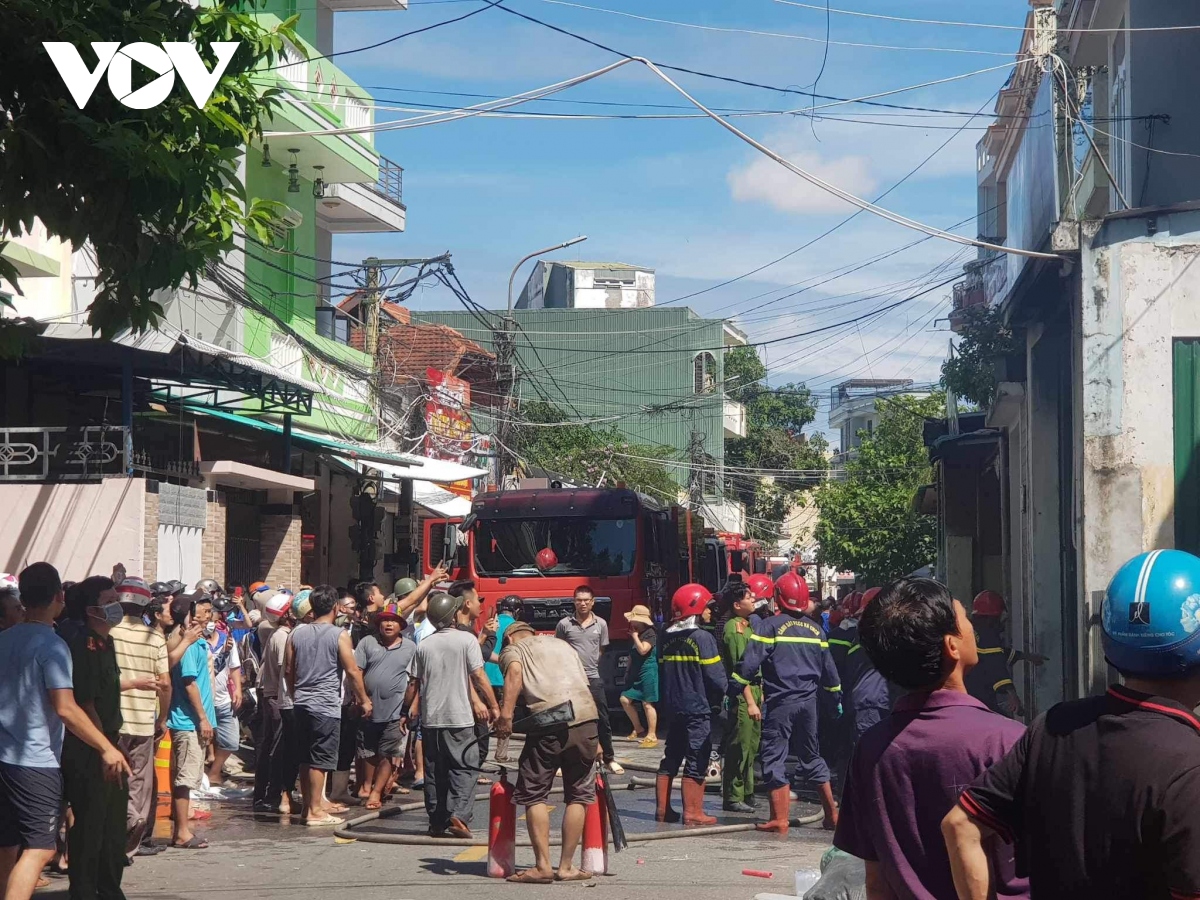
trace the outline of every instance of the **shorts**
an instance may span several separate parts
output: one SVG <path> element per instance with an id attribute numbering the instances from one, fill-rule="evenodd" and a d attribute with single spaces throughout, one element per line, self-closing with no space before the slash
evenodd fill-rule
<path id="1" fill-rule="evenodd" d="M 598 744 L 598 723 L 593 721 L 574 726 L 559 728 L 544 734 L 527 736 L 518 766 L 518 778 L 513 800 L 516 805 L 529 806 L 544 803 L 549 797 L 557 770 L 561 767 L 565 803 L 591 804 L 595 798 L 595 768 Z"/>
<path id="2" fill-rule="evenodd" d="M 405 735 L 399 720 L 387 722 L 364 721 L 358 730 L 358 758 L 370 758 L 374 757 L 395 758 L 404 756 L 403 743 Z"/>
<path id="3" fill-rule="evenodd" d="M 341 723 L 340 717 L 332 717 L 319 715 L 306 708 L 297 706 L 294 710 L 299 765 L 326 771 L 336 771 L 338 766 Z"/>
<path id="4" fill-rule="evenodd" d="M 50 850 L 56 847 L 62 809 L 63 783 L 61 769 L 29 767 L 0 763 L 0 847 L 25 847 L 38 850 Z"/>
<path id="5" fill-rule="evenodd" d="M 170 731 L 172 749 L 172 786 L 176 788 L 185 788 L 196 790 L 201 789 L 205 766 L 205 753 L 196 731 L 174 730 Z"/>
<path id="6" fill-rule="evenodd" d="M 240 746 L 240 723 L 231 706 L 216 707 L 216 721 L 214 725 L 214 741 L 217 749 L 230 753 L 238 751 Z"/>

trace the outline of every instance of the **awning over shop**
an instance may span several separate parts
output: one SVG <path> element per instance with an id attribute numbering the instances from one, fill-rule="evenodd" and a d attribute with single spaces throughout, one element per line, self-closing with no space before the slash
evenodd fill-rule
<path id="1" fill-rule="evenodd" d="M 486 474 L 487 470 L 380 448 L 376 446 L 353 444 L 333 439 L 327 436 L 293 427 L 292 440 L 295 445 L 329 453 L 337 457 L 351 468 L 361 473 L 364 465 L 381 472 L 385 480 L 405 480 L 419 478 L 429 482 L 448 483 L 470 479 Z M 280 425 L 250 415 L 239 415 L 209 408 L 188 406 L 188 410 L 196 414 L 220 419 L 281 436 L 284 430 Z"/>
<path id="2" fill-rule="evenodd" d="M 96 337 L 88 325 L 77 322 L 49 322 L 36 344 L 40 356 L 74 362 L 85 356 L 89 363 L 110 365 L 118 369 L 130 363 L 137 378 L 149 380 L 167 402 L 182 402 L 197 407 L 242 406 L 247 398 L 259 400 L 263 412 L 311 414 L 313 395 L 325 393 L 321 386 L 298 375 L 270 365 L 259 358 L 200 340 L 164 324 L 158 329 L 137 334 L 127 331 L 110 341 Z"/>
<path id="3" fill-rule="evenodd" d="M 275 489 L 311 491 L 314 487 L 314 479 L 296 476 L 235 461 L 222 460 L 200 463 L 201 474 L 212 479 L 217 484 L 246 489 Z"/>
<path id="4" fill-rule="evenodd" d="M 333 454 L 348 461 L 352 468 L 358 460 L 368 460 L 374 468 L 384 464 L 397 467 L 420 466 L 423 462 L 418 458 L 399 454 L 374 447 L 338 441 L 327 436 L 293 427 L 290 437 L 295 445 Z M 210 408 L 185 406 L 188 411 L 199 415 L 216 418 L 272 434 L 283 435 L 284 429 L 281 425 L 249 415 L 240 415 Z M 412 478 L 416 476 L 410 473 L 400 477 Z"/>
<path id="5" fill-rule="evenodd" d="M 385 479 L 404 479 L 419 478 L 426 481 L 444 484 L 472 479 L 487 474 L 487 470 L 463 465 L 447 461 L 424 458 L 401 453 L 402 465 L 419 466 L 419 469 L 405 469 L 386 464 L 380 464 L 368 461 L 366 464 L 382 473 Z M 357 467 L 361 471 L 361 462 Z"/>
<path id="6" fill-rule="evenodd" d="M 448 518 L 464 518 L 471 512 L 471 501 L 439 487 L 431 482 L 414 479 L 413 484 L 413 499 L 415 503 L 436 514 Z"/>

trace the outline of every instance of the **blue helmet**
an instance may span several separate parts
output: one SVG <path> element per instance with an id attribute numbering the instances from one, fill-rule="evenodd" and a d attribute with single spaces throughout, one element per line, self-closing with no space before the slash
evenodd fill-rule
<path id="1" fill-rule="evenodd" d="M 1138 555 L 1121 567 L 1109 584 L 1102 607 L 1103 647 L 1107 661 L 1124 674 L 1154 678 L 1178 676 L 1200 665 L 1200 558 L 1179 550 L 1160 550 Z"/>

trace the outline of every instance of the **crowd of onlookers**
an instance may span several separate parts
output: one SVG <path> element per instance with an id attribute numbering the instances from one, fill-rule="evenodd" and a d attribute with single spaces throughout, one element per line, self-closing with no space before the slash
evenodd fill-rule
<path id="1" fill-rule="evenodd" d="M 494 751 L 505 760 L 517 693 L 506 703 L 502 654 L 534 632 L 520 621 L 520 599 L 506 597 L 487 618 L 473 582 L 446 583 L 447 571 L 439 567 L 423 580 L 401 579 L 389 597 L 371 582 L 346 590 L 324 585 L 291 589 L 258 583 L 225 587 L 208 578 L 189 588 L 180 581 L 148 583 L 117 565 L 111 574 L 64 584 L 53 566 L 42 561 L 13 576 L 0 574 L 0 875 L 7 900 L 24 900 L 54 872 L 69 875 L 72 900 L 121 898 L 122 871 L 137 858 L 172 848 L 196 850 L 208 847 L 205 800 L 251 796 L 256 815 L 293 816 L 307 826 L 338 826 L 353 803 L 377 810 L 392 796 L 424 791 L 431 836 L 469 837 L 475 793 L 490 780 L 483 772 L 493 729 L 502 736 Z M 553 644 L 567 652 L 574 668 L 565 676 L 561 661 L 545 671 L 526 652 L 523 709 L 539 706 L 530 689 L 553 695 L 574 683 L 576 718 L 584 716 L 594 733 L 586 772 L 596 759 L 617 773 L 599 660 L 609 641 L 606 621 L 593 614 L 594 596 L 582 587 L 575 596 L 576 613 L 560 622 Z M 631 696 L 646 704 L 647 730 L 637 734 L 653 744 L 654 730 L 653 627 L 635 612 L 647 675 L 631 679 Z M 154 841 L 155 823 L 160 810 L 155 758 L 169 768 L 170 841 Z M 252 788 L 238 786 L 252 770 Z"/>

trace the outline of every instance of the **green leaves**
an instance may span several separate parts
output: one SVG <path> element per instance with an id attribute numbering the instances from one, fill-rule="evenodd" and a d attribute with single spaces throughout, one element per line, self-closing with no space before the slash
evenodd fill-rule
<path id="1" fill-rule="evenodd" d="M 27 231 L 36 216 L 51 234 L 80 247 L 90 243 L 97 263 L 99 292 L 89 312 L 89 324 L 103 336 L 154 327 L 163 311 L 154 294 L 195 279 L 209 261 L 233 249 L 237 232 L 247 230 L 262 238 L 274 212 L 247 199 L 236 172 L 245 143 L 261 133 L 279 94 L 264 91 L 252 80 L 255 69 L 275 62 L 284 37 L 294 39 L 294 20 L 268 31 L 236 0 L 218 0 L 198 10 L 185 0 L 163 0 L 131 5 L 121 0 L 4 0 L 5 27 L 0 32 L 0 146 L 0 233 Z M 175 90 L 160 107 L 142 111 L 121 106 L 102 82 L 83 111 L 74 106 L 41 41 L 66 40 L 80 47 L 87 65 L 95 65 L 89 42 L 99 40 L 162 42 L 192 40 L 211 67 L 210 42 L 234 39 L 242 43 L 203 111 L 197 110 L 184 90 Z M 11 355 L 14 342 L 2 341 L 0 356 Z M 15 273 L 0 271 L 7 281 Z"/>
<path id="2" fill-rule="evenodd" d="M 615 426 L 602 427 L 569 423 L 561 411 L 549 403 L 535 402 L 522 406 L 524 422 L 518 427 L 518 451 L 529 463 L 590 484 L 597 484 L 601 478 L 610 486 L 620 482 L 662 500 L 675 500 L 680 488 L 661 461 L 669 460 L 670 448 L 630 444 Z"/>
<path id="3" fill-rule="evenodd" d="M 987 409 L 995 398 L 996 386 L 994 363 L 999 358 L 1016 352 L 1019 348 L 1014 332 L 1004 321 L 1004 317 L 999 307 L 970 307 L 963 311 L 964 327 L 954 354 L 942 365 L 942 383 L 958 397 L 976 405 L 982 409 Z"/>
<path id="4" fill-rule="evenodd" d="M 762 383 L 767 371 L 753 347 L 743 346 L 727 351 L 724 362 L 726 395 L 746 406 L 747 438 L 726 440 L 727 493 L 746 505 L 749 536 L 773 543 L 780 535 L 781 527 L 789 511 L 818 480 L 810 473 L 778 471 L 766 481 L 757 474 L 741 473 L 737 469 L 766 470 L 819 470 L 828 467 L 825 457 L 826 443 L 821 434 L 808 438 L 802 430 L 814 420 L 816 411 L 811 392 L 802 384 L 790 383 L 777 388 L 769 388 Z"/>
<path id="5" fill-rule="evenodd" d="M 945 395 L 939 393 L 924 398 L 902 395 L 876 401 L 881 416 L 879 426 L 869 435 L 864 435 L 857 456 L 845 465 L 844 478 L 824 482 L 814 496 L 821 513 L 816 533 L 825 563 L 861 574 L 868 582 L 879 584 L 931 564 L 936 556 L 936 522 L 933 517 L 918 515 L 911 506 L 915 489 L 931 480 L 932 474 L 922 436 L 924 419 L 945 416 Z"/>

